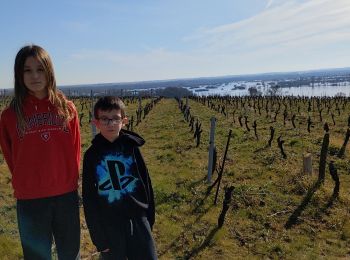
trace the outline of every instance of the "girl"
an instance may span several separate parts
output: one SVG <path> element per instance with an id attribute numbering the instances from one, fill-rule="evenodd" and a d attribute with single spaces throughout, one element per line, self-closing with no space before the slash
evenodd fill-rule
<path id="1" fill-rule="evenodd" d="M 63 94 L 57 89 L 52 62 L 47 52 L 41 47 L 34 45 L 29 45 L 22 48 L 17 54 L 14 67 L 14 96 L 9 107 L 2 112 L 0 122 L 0 143 L 4 157 L 12 175 L 12 184 L 17 202 L 17 217 L 20 237 L 25 259 L 51 259 L 51 252 L 52 238 L 54 238 L 59 259 L 74 259 L 79 258 L 80 237 L 80 226 L 77 187 L 78 183 L 80 156 L 80 135 L 79 124 L 76 110 L 72 102 L 68 101 Z"/>

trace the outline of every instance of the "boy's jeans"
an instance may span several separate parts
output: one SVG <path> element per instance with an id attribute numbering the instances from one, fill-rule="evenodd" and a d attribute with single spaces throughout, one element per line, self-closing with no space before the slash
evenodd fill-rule
<path id="1" fill-rule="evenodd" d="M 103 260 L 115 260 L 119 259 L 138 260 L 157 260 L 157 255 L 154 241 L 151 233 L 151 229 L 148 221 L 146 217 L 138 217 L 131 219 L 121 219 L 115 218 L 115 223 L 110 228 L 106 230 L 106 235 L 110 244 L 109 249 L 111 250 L 105 253 L 101 253 Z"/>
<path id="2" fill-rule="evenodd" d="M 79 208 L 77 191 L 73 191 L 62 195 L 45 198 L 26 200 L 17 200 L 17 215 L 19 231 L 25 260 L 46 260 L 51 259 L 51 249 L 53 238 L 54 238 L 57 250 L 58 259 L 63 260 L 70 260 L 79 259 L 80 235 L 80 229 Z"/>

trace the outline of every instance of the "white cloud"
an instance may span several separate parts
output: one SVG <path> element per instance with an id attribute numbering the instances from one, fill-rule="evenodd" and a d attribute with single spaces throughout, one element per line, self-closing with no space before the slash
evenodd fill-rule
<path id="1" fill-rule="evenodd" d="M 270 8 L 255 16 L 239 22 L 208 29 L 199 33 L 193 40 L 201 41 L 203 46 L 208 50 L 214 52 L 221 51 L 237 51 L 237 52 L 274 47 L 280 47 L 285 44 L 290 44 L 304 46 L 311 40 L 315 43 L 313 39 L 316 37 L 320 40 L 319 45 L 323 45 L 323 41 L 327 42 L 331 39 L 335 39 L 334 35 L 338 32 L 340 36 L 337 40 L 346 40 L 350 38 L 343 39 L 344 33 L 350 25 L 350 1 L 334 0 L 310 0 L 302 3 L 295 1 L 284 1 L 284 3 L 272 8 Z"/>
<path id="2" fill-rule="evenodd" d="M 268 0 L 268 1 L 265 8 L 267 9 L 268 8 L 273 4 L 273 0 Z"/>
<path id="3" fill-rule="evenodd" d="M 350 0 L 275 0 L 267 2 L 267 7 L 261 13 L 241 21 L 212 28 L 201 28 L 194 34 L 183 39 L 182 44 L 195 45 L 195 49 L 178 52 L 165 48 L 150 49 L 139 53 L 122 53 L 111 50 L 83 50 L 71 56 L 77 60 L 84 60 L 88 64 L 95 62 L 95 67 L 102 67 L 104 71 L 93 73 L 86 73 L 86 82 L 108 82 L 165 79 L 191 77 L 225 75 L 279 71 L 304 70 L 311 69 L 350 66 L 350 14 Z M 103 73 L 103 78 L 93 77 Z"/>

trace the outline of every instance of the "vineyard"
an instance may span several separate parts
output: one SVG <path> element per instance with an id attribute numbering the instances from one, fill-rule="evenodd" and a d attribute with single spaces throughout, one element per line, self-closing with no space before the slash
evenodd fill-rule
<path id="1" fill-rule="evenodd" d="M 195 259 L 294 258 L 309 259 L 350 257 L 350 197 L 349 193 L 350 181 L 350 99 L 346 97 L 326 98 L 281 97 L 277 96 L 267 97 L 200 97 L 195 96 L 181 99 L 146 97 L 141 98 L 129 97 L 124 98 L 130 123 L 127 127 L 145 137 L 146 143 L 141 149 L 152 179 L 156 203 L 156 220 L 153 231 L 159 259 Z M 1 154 L 0 159 L 0 259 L 20 259 L 22 255 L 17 228 L 15 200 L 12 193 L 11 176 Z M 91 98 L 72 98 L 78 110 L 81 126 L 82 153 L 88 148 L 92 139 L 91 118 Z M 98 259 L 98 254 L 91 242 L 81 207 L 81 254 L 83 259 Z M 207 179 L 208 169 L 210 122 L 215 116 L 214 156 L 211 183 Z M 1 110 L 9 103 L 10 97 L 1 99 Z"/>

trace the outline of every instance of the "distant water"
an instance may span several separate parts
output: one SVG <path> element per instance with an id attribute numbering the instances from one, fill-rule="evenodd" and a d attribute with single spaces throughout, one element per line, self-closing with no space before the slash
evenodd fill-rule
<path id="1" fill-rule="evenodd" d="M 230 83 L 218 85 L 205 85 L 194 88 L 190 88 L 188 89 L 197 95 L 223 95 L 240 96 L 244 96 L 249 95 L 248 89 L 251 87 L 256 87 L 258 91 L 264 95 L 268 95 L 268 92 L 270 87 L 268 84 L 264 84 L 253 82 L 230 82 Z M 305 86 L 285 88 L 280 88 L 277 93 L 278 95 L 287 96 L 285 95 L 294 96 L 305 96 L 309 97 L 314 96 L 329 96 L 344 95 L 350 98 L 350 82 L 346 82 L 341 85 L 333 86 L 329 85 L 325 85 Z"/>

